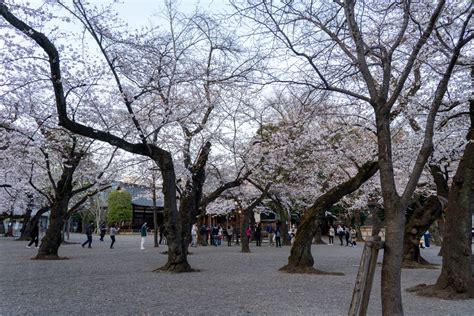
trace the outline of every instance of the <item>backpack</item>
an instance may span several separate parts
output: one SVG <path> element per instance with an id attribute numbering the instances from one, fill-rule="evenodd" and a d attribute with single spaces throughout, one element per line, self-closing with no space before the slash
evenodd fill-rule
<path id="1" fill-rule="evenodd" d="M 277 237 L 281 237 L 281 233 L 278 229 L 275 233 L 276 238 Z"/>

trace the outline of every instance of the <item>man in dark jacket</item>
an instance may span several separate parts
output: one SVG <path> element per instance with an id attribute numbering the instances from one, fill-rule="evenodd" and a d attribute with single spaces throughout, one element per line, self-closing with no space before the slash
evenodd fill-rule
<path id="1" fill-rule="evenodd" d="M 85 233 L 87 237 L 87 239 L 82 245 L 83 249 L 86 244 L 90 244 L 88 246 L 88 248 L 91 248 L 92 238 L 93 227 L 92 226 L 92 222 L 86 225 Z"/>
<path id="2" fill-rule="evenodd" d="M 35 243 L 35 248 L 38 248 L 39 236 L 39 231 L 38 222 L 34 222 L 30 234 L 31 239 L 30 243 L 25 247 L 30 248 L 33 243 Z"/>
<path id="3" fill-rule="evenodd" d="M 100 241 L 102 241 L 103 243 L 104 239 L 107 229 L 105 223 L 102 223 L 100 226 Z"/>

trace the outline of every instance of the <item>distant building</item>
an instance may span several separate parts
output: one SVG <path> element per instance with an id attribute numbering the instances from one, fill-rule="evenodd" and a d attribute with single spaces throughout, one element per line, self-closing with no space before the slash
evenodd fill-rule
<path id="1" fill-rule="evenodd" d="M 136 230 L 142 226 L 144 222 L 147 222 L 147 226 L 154 229 L 154 219 L 153 221 L 154 212 L 151 188 L 147 186 L 133 184 L 127 183 L 117 182 L 112 185 L 114 190 L 119 187 L 132 195 L 132 208 L 133 212 L 131 221 L 129 224 L 131 229 Z M 157 196 L 156 205 L 158 213 L 158 227 L 164 223 L 164 203 L 161 195 L 161 189 L 157 189 Z"/>

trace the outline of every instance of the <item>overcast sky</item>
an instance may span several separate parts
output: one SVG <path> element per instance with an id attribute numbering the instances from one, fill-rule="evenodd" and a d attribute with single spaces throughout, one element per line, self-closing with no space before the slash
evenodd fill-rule
<path id="1" fill-rule="evenodd" d="M 125 20 L 133 28 L 149 24 L 150 20 L 154 24 L 158 23 L 157 18 L 153 16 L 162 11 L 164 7 L 165 0 L 122 0 L 117 4 L 115 6 L 121 19 Z M 188 14 L 192 13 L 197 7 L 205 11 L 218 13 L 224 11 L 227 1 L 223 0 L 178 0 L 179 7 L 179 11 Z M 110 1 L 102 0 L 96 0 L 91 3 L 98 4 L 101 2 L 106 3 L 110 3 Z"/>

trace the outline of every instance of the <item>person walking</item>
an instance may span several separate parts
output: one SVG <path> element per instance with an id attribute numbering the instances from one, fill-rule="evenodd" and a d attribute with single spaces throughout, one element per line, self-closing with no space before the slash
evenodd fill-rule
<path id="1" fill-rule="evenodd" d="M 334 242 L 335 230 L 333 226 L 330 226 L 329 231 L 329 241 L 328 245 L 334 245 Z"/>
<path id="2" fill-rule="evenodd" d="M 426 248 L 429 248 L 430 247 L 430 243 L 431 235 L 429 231 L 427 230 L 423 235 L 424 240 L 424 244 Z"/>
<path id="3" fill-rule="evenodd" d="M 357 232 L 353 226 L 350 230 L 351 246 L 352 247 L 357 247 L 356 240 L 357 242 Z"/>
<path id="4" fill-rule="evenodd" d="M 39 236 L 39 229 L 38 222 L 35 222 L 32 227 L 30 233 L 31 240 L 29 244 L 25 247 L 27 248 L 31 248 L 31 246 L 34 242 L 35 246 L 35 248 L 38 248 Z"/>
<path id="5" fill-rule="evenodd" d="M 142 250 L 146 249 L 144 247 L 146 239 L 147 233 L 147 223 L 145 222 L 141 227 L 140 231 L 141 235 L 141 250 Z"/>
<path id="6" fill-rule="evenodd" d="M 202 246 L 207 246 L 207 232 L 206 225 L 204 224 L 202 224 L 200 228 L 200 230 L 201 242 Z"/>
<path id="7" fill-rule="evenodd" d="M 350 229 L 349 227 L 344 225 L 344 233 L 346 242 L 346 246 L 347 246 L 351 245 L 352 247 L 352 243 L 350 241 Z"/>
<path id="8" fill-rule="evenodd" d="M 245 233 L 249 244 L 250 244 L 251 238 L 251 225 L 249 225 L 246 229 Z"/>
<path id="9" fill-rule="evenodd" d="M 267 225 L 266 230 L 268 236 L 269 242 L 269 246 L 273 246 L 274 244 L 274 240 L 273 242 L 274 236 L 274 232 L 272 224 L 268 224 L 270 225 Z"/>
<path id="10" fill-rule="evenodd" d="M 93 229 L 92 222 L 90 222 L 90 223 L 86 225 L 85 233 L 87 237 L 87 239 L 82 245 L 83 249 L 85 245 L 88 244 L 88 248 L 91 248 L 92 239 L 92 235 Z"/>
<path id="11" fill-rule="evenodd" d="M 113 249 L 113 246 L 116 240 L 115 238 L 116 234 L 119 230 L 119 228 L 116 228 L 115 224 L 111 224 L 113 225 L 111 226 L 109 232 L 111 240 L 110 250 L 111 249 Z"/>
<path id="12" fill-rule="evenodd" d="M 159 244 L 161 245 L 163 240 L 164 230 L 164 225 L 162 225 L 164 224 L 160 225 L 159 230 Z"/>
<path id="13" fill-rule="evenodd" d="M 281 231 L 279 226 L 276 226 L 275 233 L 274 232 L 275 236 L 275 241 L 276 247 L 280 247 L 281 249 Z"/>
<path id="14" fill-rule="evenodd" d="M 219 225 L 218 224 L 218 229 L 217 240 L 218 246 L 220 246 L 222 242 L 223 236 L 223 230 L 221 226 Z"/>
<path id="15" fill-rule="evenodd" d="M 293 245 L 295 240 L 297 230 L 295 225 L 292 225 L 292 227 L 289 234 L 290 240 L 291 245 Z"/>
<path id="16" fill-rule="evenodd" d="M 106 227 L 105 223 L 102 223 L 100 226 L 100 241 L 104 242 L 102 241 L 104 241 L 104 237 L 105 235 L 107 230 Z"/>
<path id="17" fill-rule="evenodd" d="M 218 231 L 219 231 L 216 225 L 217 224 L 214 224 L 211 229 L 212 240 L 212 244 L 217 247 L 218 243 Z"/>
<path id="18" fill-rule="evenodd" d="M 255 230 L 255 234 L 254 236 L 256 241 L 256 245 L 257 247 L 261 247 L 261 243 L 262 233 L 261 223 L 258 223 Z"/>
<path id="19" fill-rule="evenodd" d="M 231 246 L 233 233 L 233 228 L 230 224 L 227 228 L 227 242 L 229 247 Z"/>
<path id="20" fill-rule="evenodd" d="M 191 231 L 191 235 L 192 239 L 191 243 L 191 247 L 197 247 L 197 224 L 195 224 L 197 223 L 193 224 Z"/>
<path id="21" fill-rule="evenodd" d="M 344 230 L 341 226 L 342 225 L 337 225 L 336 232 L 338 236 L 340 241 L 340 245 L 343 246 L 343 242 Z"/>

